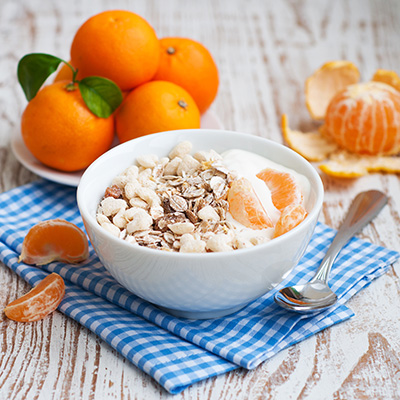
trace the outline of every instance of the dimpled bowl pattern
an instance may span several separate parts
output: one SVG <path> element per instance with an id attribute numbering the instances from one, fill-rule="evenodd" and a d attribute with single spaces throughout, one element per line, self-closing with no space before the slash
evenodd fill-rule
<path id="1" fill-rule="evenodd" d="M 110 150 L 94 162 L 84 173 L 79 184 L 77 194 L 78 206 L 91 242 L 103 265 L 119 283 L 133 293 L 176 316 L 191 318 L 212 318 L 224 316 L 238 310 L 275 287 L 296 265 L 304 253 L 313 233 L 323 202 L 323 187 L 320 177 L 312 165 L 292 150 L 275 142 L 249 134 L 220 130 L 195 129 L 164 132 L 146 136 L 124 143 Z M 226 150 L 236 148 L 257 153 L 275 162 L 293 169 L 306 176 L 310 182 L 311 189 L 306 205 L 308 215 L 304 221 L 291 231 L 267 243 L 250 248 L 227 252 L 194 254 L 190 253 L 167 252 L 130 244 L 113 236 L 101 227 L 96 220 L 96 211 L 106 189 L 111 183 L 112 179 L 134 163 L 138 155 L 155 154 L 161 157 L 166 156 L 176 144 L 187 139 L 193 144 L 193 152 L 213 149 L 220 153 Z"/>

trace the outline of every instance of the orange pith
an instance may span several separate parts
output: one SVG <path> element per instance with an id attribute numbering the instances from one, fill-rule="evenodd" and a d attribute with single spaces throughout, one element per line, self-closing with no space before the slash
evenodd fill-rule
<path id="1" fill-rule="evenodd" d="M 304 220 L 307 215 L 307 213 L 303 206 L 299 204 L 294 204 L 288 206 L 283 210 L 279 219 L 276 225 L 275 224 L 274 238 L 280 236 L 289 231 L 298 225 Z"/>
<path id="2" fill-rule="evenodd" d="M 328 107 L 326 115 L 326 131 L 339 145 L 353 153 L 371 155 L 386 154 L 397 154 L 400 150 L 400 93 L 387 84 L 379 82 L 370 82 L 352 85 L 341 91 L 333 98 Z"/>
<path id="3" fill-rule="evenodd" d="M 71 48 L 71 62 L 79 71 L 79 77 L 100 76 L 113 80 L 122 90 L 129 90 L 152 79 L 158 67 L 160 54 L 158 38 L 149 23 L 140 16 L 129 11 L 117 10 L 110 10 L 98 14 L 88 19 L 78 30 L 73 40 Z"/>
<path id="4" fill-rule="evenodd" d="M 193 99 L 186 90 L 171 82 L 163 81 L 152 81 L 139 86 L 128 94 L 115 114 L 117 135 L 121 143 L 142 136 L 158 132 L 173 130 L 196 128 L 200 128 L 200 114 L 197 106 Z"/>
<path id="5" fill-rule="evenodd" d="M 71 81 L 61 81 L 43 87 L 27 105 L 21 118 L 21 133 L 26 146 L 37 159 L 49 167 L 68 172 L 81 170 L 86 167 L 102 154 L 110 148 L 114 135 L 114 120 L 113 116 L 106 118 L 96 117 L 87 107 L 76 84 L 75 90 L 67 90 L 66 86 Z"/>
<path id="6" fill-rule="evenodd" d="M 236 221 L 249 228 L 254 229 L 264 229 L 273 227 L 272 222 L 253 189 L 251 184 L 246 178 L 241 178 L 233 182 L 228 192 L 229 212 Z"/>
<path id="7" fill-rule="evenodd" d="M 219 80 L 217 67 L 209 51 L 201 44 L 188 38 L 172 37 L 160 39 L 160 61 L 158 69 L 153 79 L 170 81 L 184 88 L 194 99 L 199 109 L 200 113 L 204 113 L 209 107 L 217 95 Z"/>
<path id="8" fill-rule="evenodd" d="M 60 219 L 54 219 L 40 222 L 31 228 L 25 238 L 22 245 L 22 249 L 19 261 L 29 264 L 43 265 L 55 261 L 61 261 L 69 263 L 77 263 L 86 259 L 89 254 L 88 245 L 88 241 L 84 232 L 75 225 L 67 221 Z"/>
<path id="9" fill-rule="evenodd" d="M 256 176 L 265 182 L 271 192 L 271 198 L 274 205 L 277 209 L 281 211 L 291 204 L 300 204 L 303 200 L 301 188 L 291 174 L 268 168 L 266 168 L 258 173 Z"/>
<path id="10" fill-rule="evenodd" d="M 63 280 L 57 273 L 52 273 L 45 278 L 35 287 L 25 295 L 7 305 L 4 311 L 8 318 L 20 322 L 31 322 L 39 320 L 43 318 L 52 312 L 57 308 L 65 294 L 65 285 Z"/>

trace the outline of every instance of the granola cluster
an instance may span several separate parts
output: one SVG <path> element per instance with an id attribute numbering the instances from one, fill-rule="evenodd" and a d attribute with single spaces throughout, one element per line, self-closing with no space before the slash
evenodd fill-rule
<path id="1" fill-rule="evenodd" d="M 214 151 L 201 151 L 191 155 L 192 145 L 188 140 L 178 144 L 167 157 L 159 158 L 153 154 L 136 158 L 137 165 L 132 165 L 114 179 L 111 186 L 107 188 L 98 208 L 97 220 L 100 225 L 114 235 L 131 243 L 165 251 L 194 252 L 210 252 L 227 251 L 249 246 L 249 244 L 236 235 L 234 227 L 227 219 L 228 206 L 227 195 L 230 184 L 237 176 L 224 166 L 220 155 Z"/>

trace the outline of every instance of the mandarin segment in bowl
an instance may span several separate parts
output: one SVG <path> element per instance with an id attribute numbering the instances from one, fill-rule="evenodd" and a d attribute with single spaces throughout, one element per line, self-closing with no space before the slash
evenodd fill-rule
<path id="1" fill-rule="evenodd" d="M 272 222 L 253 189 L 251 184 L 246 178 L 241 178 L 232 182 L 232 184 L 228 192 L 229 211 L 233 218 L 246 227 L 253 229 L 264 229 L 273 227 Z"/>
<path id="2" fill-rule="evenodd" d="M 275 224 L 274 238 L 278 237 L 288 232 L 300 224 L 307 216 L 307 212 L 302 205 L 298 204 L 291 204 L 286 207 L 282 212 L 280 217 L 276 225 Z"/>
<path id="3" fill-rule="evenodd" d="M 265 182 L 271 192 L 271 196 L 273 204 L 278 210 L 283 211 L 287 206 L 295 204 L 301 204 L 303 200 L 303 195 L 300 186 L 292 175 L 288 173 L 275 170 L 270 168 L 266 168 L 258 173 L 256 176 L 260 179 Z"/>
<path id="4" fill-rule="evenodd" d="M 23 262 L 28 264 L 43 265 L 55 261 L 62 261 L 68 263 L 78 263 L 87 259 L 89 255 L 88 242 L 87 238 L 84 232 L 74 224 L 65 220 L 59 219 L 42 221 L 33 226 L 28 232 L 23 242 L 19 262 Z"/>
<path id="5" fill-rule="evenodd" d="M 7 305 L 4 310 L 5 313 L 8 318 L 20 322 L 33 322 L 44 318 L 56 309 L 64 297 L 65 291 L 65 286 L 63 278 L 54 272 L 45 278 L 36 286 L 23 296 L 15 300 Z"/>

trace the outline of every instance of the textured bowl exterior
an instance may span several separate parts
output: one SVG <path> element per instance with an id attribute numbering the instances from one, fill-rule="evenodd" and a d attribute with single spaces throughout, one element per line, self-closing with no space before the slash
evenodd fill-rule
<path id="1" fill-rule="evenodd" d="M 323 203 L 323 187 L 319 176 L 311 164 L 296 153 L 284 146 L 274 142 L 248 134 L 221 130 L 182 130 L 159 133 L 127 142 L 112 149 L 99 158 L 85 171 L 79 184 L 77 194 L 78 204 L 88 235 L 95 250 L 104 266 L 120 284 L 138 296 L 178 316 L 193 318 L 217 317 L 228 314 L 240 308 L 274 288 L 293 268 L 299 262 L 312 236 Z M 238 148 L 256 153 L 304 174 L 310 181 L 311 190 L 307 206 L 308 216 L 302 223 L 291 231 L 267 243 L 252 248 L 220 253 L 186 254 L 167 252 L 132 245 L 111 235 L 98 225 L 95 217 L 97 207 L 107 187 L 115 176 L 134 163 L 137 156 L 152 153 L 161 157 L 166 156 L 175 145 L 184 140 L 192 141 L 194 151 L 214 149 L 219 152 L 234 148 Z"/>

